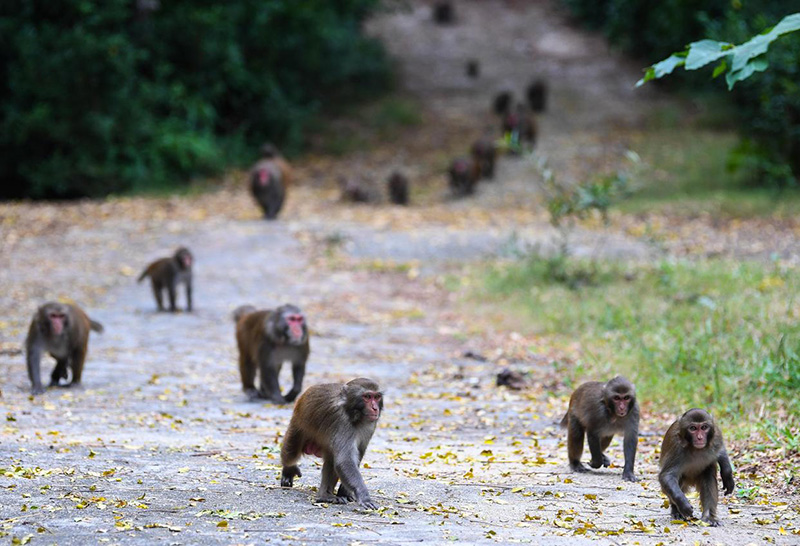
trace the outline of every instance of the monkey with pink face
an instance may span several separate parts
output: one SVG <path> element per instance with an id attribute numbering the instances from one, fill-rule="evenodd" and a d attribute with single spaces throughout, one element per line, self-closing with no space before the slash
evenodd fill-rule
<path id="1" fill-rule="evenodd" d="M 91 320 L 83 310 L 76 305 L 56 302 L 49 302 L 39 307 L 31 322 L 26 340 L 26 361 L 29 378 L 32 384 L 32 395 L 40 394 L 45 391 L 41 379 L 40 367 L 42 355 L 46 352 L 56 359 L 56 366 L 51 375 L 50 387 L 58 386 L 61 379 L 67 379 L 69 370 L 72 376 L 69 386 L 80 384 L 88 347 L 89 331 L 93 330 L 99 333 L 103 332 L 103 326 L 98 322 Z"/>
<path id="2" fill-rule="evenodd" d="M 297 463 L 303 454 L 322 457 L 323 463 L 316 501 L 340 504 L 354 501 L 364 508 L 377 509 L 378 505 L 372 501 L 360 471 L 359 467 L 383 410 L 383 395 L 378 384 L 370 379 L 358 378 L 343 384 L 335 383 L 311 386 L 298 398 L 281 450 L 282 469 L 281 486 L 292 487 L 294 478 L 302 476 Z M 335 491 L 338 482 L 340 487 Z"/>

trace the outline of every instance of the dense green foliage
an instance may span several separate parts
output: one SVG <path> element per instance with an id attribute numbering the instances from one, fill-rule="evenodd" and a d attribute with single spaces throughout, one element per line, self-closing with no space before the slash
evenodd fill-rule
<path id="1" fill-rule="evenodd" d="M 736 0 L 598 0 L 562 0 L 574 13 L 591 27 L 603 30 L 611 41 L 630 53 L 652 64 L 691 43 L 705 38 L 733 43 L 741 43 L 779 22 L 785 15 L 800 11 L 800 0 L 762 0 L 747 2 Z M 766 56 L 770 69 L 736 86 L 732 96 L 738 107 L 738 119 L 743 137 L 742 143 L 733 157 L 735 165 L 746 168 L 758 185 L 779 187 L 796 186 L 800 177 L 800 44 L 800 33 L 795 32 L 784 36 L 772 44 Z"/>
<path id="2" fill-rule="evenodd" d="M 384 89 L 389 81 L 388 65 L 380 44 L 361 35 L 361 22 L 378 0 L 239 0 L 228 2 L 177 0 L 150 2 L 157 10 L 136 10 L 149 2 L 126 0 L 11 0 L 0 7 L 0 180 L 0 197 L 67 197 L 113 193 L 185 182 L 193 176 L 215 172 L 235 161 L 247 159 L 247 151 L 269 138 L 291 152 L 303 144 L 304 130 L 315 114 Z"/>

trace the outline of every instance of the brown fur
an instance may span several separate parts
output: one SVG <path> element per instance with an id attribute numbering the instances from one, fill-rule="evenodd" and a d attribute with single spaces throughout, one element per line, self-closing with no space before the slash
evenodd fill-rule
<path id="1" fill-rule="evenodd" d="M 614 434 L 623 433 L 623 449 L 625 461 L 622 478 L 627 481 L 636 481 L 633 470 L 638 438 L 639 410 L 634 387 L 628 380 L 620 375 L 606 383 L 594 381 L 581 384 L 571 396 L 568 410 L 559 424 L 568 430 L 568 455 L 570 467 L 577 472 L 589 472 L 580 460 L 583 450 L 585 434 L 592 458 L 590 464 L 591 468 L 609 467 L 610 461 L 604 452 L 609 446 Z M 622 417 L 615 413 L 615 397 L 622 397 L 619 402 L 626 405 L 627 413 Z M 629 397 L 626 403 L 625 396 Z"/>
<path id="2" fill-rule="evenodd" d="M 322 475 L 316 502 L 343 503 L 354 500 L 365 508 L 376 509 L 377 505 L 371 499 L 360 472 L 359 467 L 383 410 L 382 394 L 377 383 L 364 377 L 342 384 L 323 384 L 310 387 L 297 400 L 281 450 L 282 471 L 281 486 L 291 487 L 295 477 L 302 476 L 297 463 L 303 454 L 316 454 L 323 458 Z M 377 409 L 364 401 L 364 395 L 377 396 Z M 341 485 L 334 495 L 334 488 L 341 479 Z M 369 414 L 376 418 L 369 419 Z"/>
<path id="3" fill-rule="evenodd" d="M 26 340 L 26 359 L 29 378 L 32 383 L 32 394 L 40 394 L 45 390 L 41 383 L 40 370 L 41 356 L 46 352 L 56 359 L 56 366 L 52 372 L 50 386 L 58 386 L 60 379 L 66 379 L 68 368 L 72 373 L 70 386 L 80 384 L 87 351 L 90 329 L 99 333 L 103 331 L 103 325 L 91 320 L 85 312 L 76 305 L 49 301 L 38 309 L 31 322 Z M 63 316 L 63 329 L 59 334 L 53 331 L 51 315 Z"/>
<path id="4" fill-rule="evenodd" d="M 693 519 L 693 510 L 684 493 L 691 487 L 696 488 L 700 494 L 702 513 L 701 519 L 713 526 L 720 525 L 717 515 L 718 495 L 717 466 L 719 466 L 726 495 L 731 493 L 735 487 L 732 468 L 725 447 L 721 431 L 710 414 L 702 409 L 693 409 L 686 412 L 670 426 L 664 437 L 661 448 L 659 480 L 662 490 L 669 500 L 673 519 Z M 704 425 L 709 427 L 704 448 L 695 448 L 691 441 L 690 427 L 697 427 Z"/>
<path id="5" fill-rule="evenodd" d="M 241 306 L 234 312 L 237 344 L 239 351 L 239 368 L 243 389 L 250 399 L 264 398 L 280 404 L 294 400 L 300 392 L 306 364 L 310 351 L 307 323 L 303 325 L 304 335 L 302 339 L 293 339 L 286 334 L 285 314 L 303 314 L 298 308 L 287 304 L 274 310 L 257 310 L 252 306 Z M 286 360 L 291 361 L 294 381 L 292 388 L 285 396 L 281 395 L 278 380 L 281 367 Z M 255 381 L 257 373 L 260 373 L 260 386 L 256 390 Z"/>

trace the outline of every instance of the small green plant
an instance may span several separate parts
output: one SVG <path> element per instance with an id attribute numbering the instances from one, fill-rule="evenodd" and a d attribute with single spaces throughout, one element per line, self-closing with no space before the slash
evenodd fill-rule
<path id="1" fill-rule="evenodd" d="M 553 171 L 547 166 L 546 159 L 537 156 L 536 167 L 542 177 L 547 209 L 550 216 L 550 223 L 559 231 L 559 254 L 565 257 L 569 254 L 569 238 L 578 220 L 582 220 L 595 213 L 599 214 L 606 226 L 609 220 L 608 213 L 611 205 L 630 195 L 631 189 L 631 169 L 621 169 L 614 174 L 601 177 L 597 179 L 580 183 L 574 186 L 567 185 L 558 180 Z M 635 152 L 628 151 L 626 157 L 632 166 L 638 166 L 641 160 Z"/>

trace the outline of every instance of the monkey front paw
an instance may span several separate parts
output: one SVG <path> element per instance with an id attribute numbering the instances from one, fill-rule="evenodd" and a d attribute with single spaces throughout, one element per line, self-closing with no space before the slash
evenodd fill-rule
<path id="1" fill-rule="evenodd" d="M 734 491 L 735 487 L 734 481 L 732 475 L 727 477 L 723 477 L 722 482 L 723 480 L 723 485 L 724 493 L 726 496 L 731 494 Z"/>
<path id="2" fill-rule="evenodd" d="M 633 472 L 629 472 L 623 472 L 622 476 L 622 480 L 635 483 L 638 481 Z"/>
<path id="3" fill-rule="evenodd" d="M 358 501 L 358 504 L 363 508 L 370 510 L 376 510 L 380 507 L 375 503 L 368 497 L 366 498 Z"/>
<path id="4" fill-rule="evenodd" d="M 46 390 L 43 386 L 39 385 L 40 386 L 34 386 L 31 391 L 31 395 L 36 395 L 43 394 Z"/>
<path id="5" fill-rule="evenodd" d="M 700 519 L 707 524 L 712 527 L 720 527 L 721 523 L 715 518 L 708 517 L 704 517 Z"/>
<path id="6" fill-rule="evenodd" d="M 352 492 L 344 486 L 340 485 L 338 490 L 336 494 L 339 498 L 342 498 L 346 500 L 346 502 L 352 502 L 356 500 Z"/>
<path id="7" fill-rule="evenodd" d="M 692 507 L 689 505 L 682 507 L 675 507 L 675 510 L 673 510 L 673 517 L 675 517 L 676 512 L 678 517 L 675 519 L 682 519 L 688 521 L 695 519 Z"/>
<path id="8" fill-rule="evenodd" d="M 281 486 L 291 488 L 293 485 L 293 481 L 295 477 L 302 477 L 302 474 L 298 466 L 293 466 L 283 468 L 281 479 Z"/>

